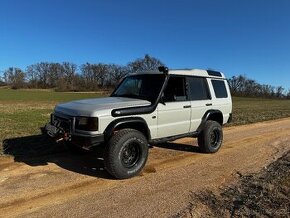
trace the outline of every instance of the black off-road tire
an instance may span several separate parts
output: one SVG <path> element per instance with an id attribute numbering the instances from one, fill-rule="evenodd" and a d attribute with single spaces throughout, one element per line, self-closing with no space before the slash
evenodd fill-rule
<path id="1" fill-rule="evenodd" d="M 138 175 L 141 171 L 145 165 L 148 157 L 148 142 L 145 136 L 140 132 L 136 130 L 132 129 L 124 129 L 117 132 L 112 136 L 107 145 L 104 152 L 104 162 L 106 170 L 114 177 L 118 179 L 126 179 Z"/>
<path id="2" fill-rule="evenodd" d="M 198 137 L 198 144 L 202 152 L 207 153 L 214 153 L 218 151 L 222 145 L 223 139 L 223 132 L 222 127 L 219 123 L 215 121 L 209 120 L 210 121 L 206 121 L 205 125 Z"/>

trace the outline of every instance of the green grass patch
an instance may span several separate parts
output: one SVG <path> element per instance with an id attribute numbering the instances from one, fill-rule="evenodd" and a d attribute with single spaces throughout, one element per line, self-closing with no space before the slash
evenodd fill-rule
<path id="1" fill-rule="evenodd" d="M 55 92 L 51 90 L 20 90 L 4 89 L 0 89 L 0 104 L 2 102 L 1 101 L 10 102 L 18 102 L 29 101 L 42 102 L 46 101 L 47 102 L 51 101 L 56 102 L 65 102 L 74 100 L 78 99 L 89 98 L 93 98 L 100 97 L 103 95 L 100 93 L 79 93 L 69 92 L 71 93 L 63 92 Z"/>
<path id="2" fill-rule="evenodd" d="M 43 126 L 49 119 L 49 115 L 57 103 L 81 99 L 103 97 L 102 93 L 66 93 L 56 92 L 49 90 L 22 90 L 0 89 L 0 149 L 3 140 L 16 137 L 27 136 L 40 133 L 39 128 Z M 251 123 L 275 119 L 281 118 L 290 117 L 290 100 L 284 100 L 261 99 L 253 98 L 243 98 L 233 97 L 233 121 L 231 125 L 238 125 Z"/>

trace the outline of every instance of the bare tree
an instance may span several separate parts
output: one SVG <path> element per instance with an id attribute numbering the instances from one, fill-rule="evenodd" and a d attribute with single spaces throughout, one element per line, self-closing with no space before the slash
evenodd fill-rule
<path id="1" fill-rule="evenodd" d="M 282 86 L 278 86 L 276 89 L 276 97 L 278 98 L 282 98 L 283 96 L 284 88 Z"/>
<path id="2" fill-rule="evenodd" d="M 143 57 L 145 58 L 139 58 L 134 61 L 129 63 L 128 66 L 130 72 L 135 72 L 146 71 L 157 70 L 159 66 L 163 66 L 164 65 L 161 61 L 156 58 L 152 57 L 147 54 Z"/>
<path id="3" fill-rule="evenodd" d="M 288 100 L 289 98 L 290 100 L 290 89 L 289 89 L 286 96 Z"/>
<path id="4" fill-rule="evenodd" d="M 234 96 L 256 97 L 260 97 L 283 98 L 284 94 L 283 95 L 284 90 L 281 86 L 276 88 L 270 85 L 262 85 L 258 83 L 254 80 L 250 79 L 243 75 L 238 75 L 240 76 L 234 76 L 228 80 L 231 91 Z"/>
<path id="5" fill-rule="evenodd" d="M 37 65 L 35 64 L 31 64 L 33 65 L 29 65 L 26 69 L 26 75 L 28 80 L 28 84 L 30 88 L 39 88 L 40 74 L 40 73 L 37 68 Z"/>
<path id="6" fill-rule="evenodd" d="M 48 62 L 40 62 L 42 63 L 37 63 L 36 66 L 36 70 L 39 76 L 39 83 L 41 88 L 49 88 L 49 84 L 48 81 L 50 70 L 51 70 L 50 65 Z"/>
<path id="7" fill-rule="evenodd" d="M 114 64 L 110 64 L 109 66 L 108 64 L 108 69 L 109 75 L 108 77 L 109 79 L 107 84 L 110 86 L 116 86 L 120 81 L 123 78 L 128 74 L 129 70 L 127 66 L 122 66 Z"/>
<path id="8" fill-rule="evenodd" d="M 89 89 L 94 90 L 98 89 L 99 87 L 103 88 L 108 82 L 109 78 L 109 70 L 108 65 L 100 63 L 96 64 L 92 64 L 86 63 L 81 66 L 81 73 L 84 78 L 84 80 L 86 84 Z"/>
<path id="9" fill-rule="evenodd" d="M 99 87 L 104 87 L 106 84 L 106 79 L 108 75 L 109 71 L 108 72 L 108 68 L 106 64 L 98 63 L 100 64 L 94 64 L 93 67 L 93 72 L 95 77 L 95 81 L 96 80 Z"/>
<path id="10" fill-rule="evenodd" d="M 74 82 L 75 82 L 75 78 L 77 71 L 77 65 L 72 63 L 66 62 L 65 62 L 61 65 L 63 66 L 65 82 L 66 83 L 68 88 L 71 89 L 75 89 Z"/>
<path id="11" fill-rule="evenodd" d="M 84 80 L 84 83 L 88 90 L 93 90 L 97 89 L 97 83 L 96 78 L 94 74 L 93 65 L 89 63 L 87 63 L 82 65 L 81 66 L 81 74 Z"/>
<path id="12" fill-rule="evenodd" d="M 11 85 L 12 88 L 16 89 L 25 87 L 25 78 L 26 74 L 19 68 L 15 68 L 11 67 L 4 71 L 4 75 L 5 81 L 7 84 Z"/>
<path id="13" fill-rule="evenodd" d="M 3 86 L 7 84 L 4 82 L 4 76 L 2 77 L 1 75 L 0 80 L 0 86 Z"/>

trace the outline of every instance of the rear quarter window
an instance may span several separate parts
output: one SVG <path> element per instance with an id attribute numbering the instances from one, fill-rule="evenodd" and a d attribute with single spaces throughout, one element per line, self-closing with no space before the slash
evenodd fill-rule
<path id="1" fill-rule="evenodd" d="M 227 90 L 225 85 L 225 81 L 223 80 L 211 80 L 215 94 L 216 98 L 227 98 L 228 96 Z"/>

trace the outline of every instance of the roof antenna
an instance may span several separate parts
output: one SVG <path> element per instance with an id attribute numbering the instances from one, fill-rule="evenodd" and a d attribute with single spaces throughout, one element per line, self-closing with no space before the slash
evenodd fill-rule
<path id="1" fill-rule="evenodd" d="M 168 67 L 163 66 L 159 66 L 158 68 L 159 72 L 163 72 L 164 74 L 168 74 L 168 70 L 169 72 Z"/>

